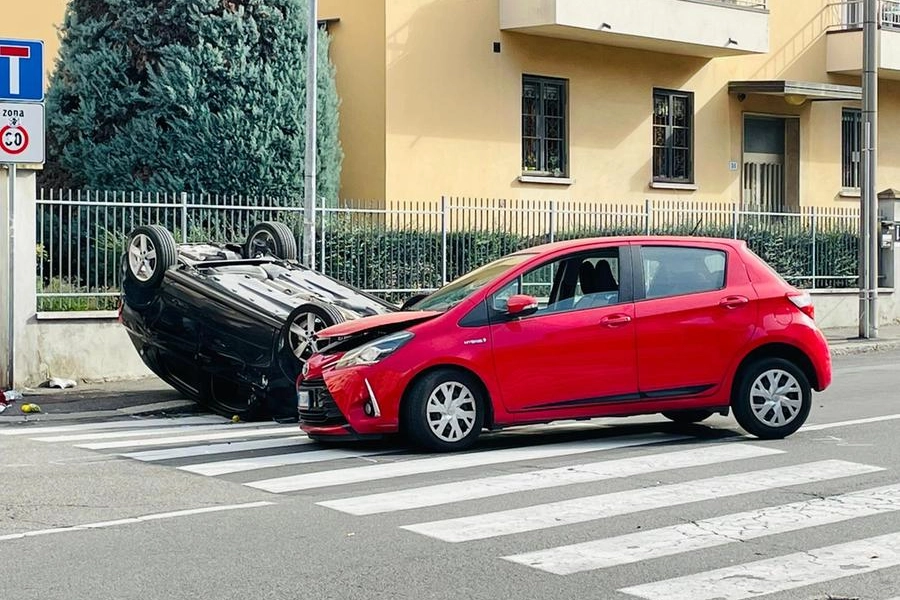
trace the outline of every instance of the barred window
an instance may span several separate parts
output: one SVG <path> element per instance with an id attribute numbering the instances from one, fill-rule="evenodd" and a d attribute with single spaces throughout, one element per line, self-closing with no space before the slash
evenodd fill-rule
<path id="1" fill-rule="evenodd" d="M 844 108 L 842 114 L 842 187 L 847 188 L 860 188 L 861 144 L 862 118 L 861 109 Z"/>
<path id="2" fill-rule="evenodd" d="M 693 183 L 693 93 L 654 89 L 653 96 L 653 181 L 660 182 Z"/>
<path id="3" fill-rule="evenodd" d="M 524 75 L 523 80 L 522 103 L 522 158 L 523 172 L 533 175 L 566 176 L 568 172 L 567 119 L 567 81 L 562 79 L 539 77 Z"/>

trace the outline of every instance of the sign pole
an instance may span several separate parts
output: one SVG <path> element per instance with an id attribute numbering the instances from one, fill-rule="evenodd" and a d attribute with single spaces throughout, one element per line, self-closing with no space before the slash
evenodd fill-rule
<path id="1" fill-rule="evenodd" d="M 6 284 L 7 336 L 7 385 L 12 389 L 15 383 L 15 316 L 16 312 L 15 289 L 15 212 L 17 181 L 17 164 L 43 164 L 45 159 L 45 146 L 43 40 L 0 39 L 0 67 L 5 67 L 6 77 L 0 77 L 0 165 L 6 164 L 8 179 L 7 212 L 8 246 L 7 250 L 9 265 Z"/>
<path id="2" fill-rule="evenodd" d="M 8 218 L 8 258 L 9 264 L 7 288 L 7 313 L 8 317 L 7 328 L 7 350 L 8 354 L 7 361 L 7 383 L 8 389 L 13 389 L 15 382 L 14 378 L 15 368 L 15 310 L 14 285 L 15 279 L 14 272 L 15 268 L 14 243 L 14 233 L 15 203 L 17 167 L 15 163 L 9 163 L 7 167 L 8 179 L 8 204 L 7 208 Z"/>

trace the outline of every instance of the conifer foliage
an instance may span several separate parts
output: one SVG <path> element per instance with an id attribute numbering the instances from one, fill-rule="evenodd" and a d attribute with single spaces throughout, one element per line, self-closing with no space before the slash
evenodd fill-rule
<path id="1" fill-rule="evenodd" d="M 262 194 L 302 196 L 305 143 L 307 0 L 70 0 L 61 32 L 61 51 L 47 94 L 48 160 L 41 184 L 48 187 L 180 192 Z M 338 139 L 338 100 L 334 80 L 334 68 L 328 58 L 328 35 L 320 29 L 318 60 L 318 196 L 333 203 L 338 193 L 342 154 Z"/>

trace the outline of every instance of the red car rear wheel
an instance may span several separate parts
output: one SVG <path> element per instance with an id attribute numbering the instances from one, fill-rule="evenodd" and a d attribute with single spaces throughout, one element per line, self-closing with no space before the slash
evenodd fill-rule
<path id="1" fill-rule="evenodd" d="M 811 409 L 812 395 L 811 387 L 807 377 L 801 368 L 786 359 L 778 358 L 764 358 L 748 365 L 740 376 L 740 383 L 732 400 L 732 404 L 736 420 L 748 433 L 763 439 L 778 439 L 783 438 L 797 431 L 805 422 Z"/>

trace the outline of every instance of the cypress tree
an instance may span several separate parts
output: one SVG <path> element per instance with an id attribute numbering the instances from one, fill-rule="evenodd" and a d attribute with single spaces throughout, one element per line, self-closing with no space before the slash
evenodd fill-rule
<path id="1" fill-rule="evenodd" d="M 264 194 L 302 197 L 305 143 L 307 0 L 70 0 L 60 33 L 61 51 L 47 94 L 47 164 L 40 184 L 49 187 L 139 191 Z M 318 196 L 332 203 L 337 199 L 342 155 L 338 139 L 338 101 L 326 33 L 320 29 L 318 73 Z"/>

